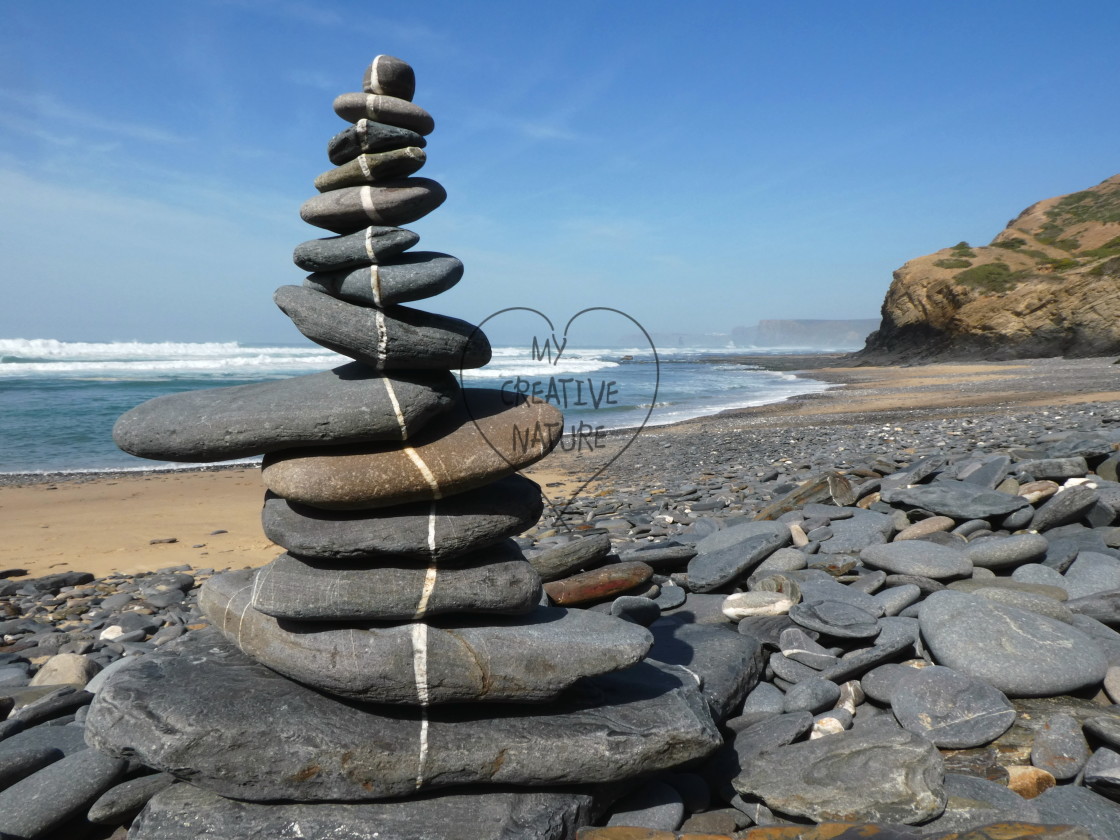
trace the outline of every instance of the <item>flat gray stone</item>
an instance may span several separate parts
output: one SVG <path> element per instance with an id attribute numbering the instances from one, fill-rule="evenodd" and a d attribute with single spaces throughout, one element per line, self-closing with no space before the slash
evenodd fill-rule
<path id="1" fill-rule="evenodd" d="M 1026 473 L 1032 476 L 1037 480 L 1063 480 L 1068 478 L 1083 477 L 1089 472 L 1085 458 L 1080 456 L 1054 458 L 1029 459 L 1018 462 L 1014 468 L 1019 472 Z"/>
<path id="2" fill-rule="evenodd" d="M 63 757 L 63 753 L 56 748 L 45 746 L 38 746 L 19 749 L 9 750 L 0 755 L 0 790 L 6 788 Z"/>
<path id="3" fill-rule="evenodd" d="M 408 100 L 396 97 L 362 92 L 342 94 L 335 98 L 333 105 L 335 113 L 346 120 L 356 123 L 363 118 L 408 129 L 424 135 L 431 133 L 434 129 L 434 122 L 428 112 Z"/>
<path id="4" fill-rule="evenodd" d="M 749 572 L 771 553 L 789 543 L 791 538 L 788 528 L 780 525 L 770 532 L 757 533 L 721 549 L 699 552 L 700 545 L 709 539 L 738 530 L 733 528 L 718 532 L 702 541 L 697 547 L 699 553 L 688 562 L 689 588 L 695 592 L 710 592 Z M 761 525 L 772 523 L 748 523 Z"/>
<path id="5" fill-rule="evenodd" d="M 966 832 L 996 823 L 1014 823 L 1037 822 L 1041 817 L 1029 802 L 1002 784 L 983 778 L 955 773 L 946 773 L 944 784 L 947 796 L 946 809 L 938 818 L 922 826 L 923 835 L 942 837 L 949 832 Z M 982 832 L 977 832 L 978 837 L 990 836 Z"/>
<path id="6" fill-rule="evenodd" d="M 274 293 L 274 301 L 306 337 L 319 344 L 378 370 L 438 369 L 446 371 L 481 367 L 490 361 L 491 351 L 488 341 L 479 329 L 464 321 L 400 306 L 393 308 L 391 312 L 344 302 L 321 292 L 298 286 L 282 286 Z"/>
<path id="7" fill-rule="evenodd" d="M 779 522 L 759 521 L 757 522 L 748 522 L 721 529 L 701 539 L 696 545 L 696 551 L 697 555 L 720 552 L 731 547 L 742 544 L 747 540 L 762 536 L 772 537 L 776 539 L 784 538 L 787 545 L 791 538 L 788 526 Z"/>
<path id="8" fill-rule="evenodd" d="M 285 678 L 248 658 L 213 631 L 198 631 L 181 638 L 144 657 L 142 664 L 118 673 L 98 695 L 86 721 L 87 737 L 93 746 L 113 754 L 129 753 L 154 769 L 177 772 L 190 767 L 191 782 L 225 796 L 256 801 L 361 801 L 405 796 L 440 787 L 477 784 L 558 785 L 615 781 L 672 767 L 708 754 L 722 741 L 693 678 L 680 668 L 642 663 L 620 673 L 583 680 L 558 702 L 541 705 L 453 705 L 434 708 L 365 706 L 337 701 Z"/>
<path id="9" fill-rule="evenodd" d="M 812 714 L 818 713 L 833 707 L 840 696 L 840 689 L 834 682 L 818 677 L 810 677 L 795 684 L 787 691 L 782 710 L 787 713 L 806 711 Z"/>
<path id="10" fill-rule="evenodd" d="M 883 494 L 883 502 L 920 508 L 957 519 L 986 519 L 993 516 L 1003 516 L 1028 505 L 1026 499 L 965 482 L 946 479 L 930 484 L 892 490 Z"/>
<path id="11" fill-rule="evenodd" d="M 262 515 L 265 537 L 297 555 L 325 560 L 365 562 L 378 562 L 389 559 L 445 562 L 524 532 L 539 520 L 544 505 L 538 485 L 521 475 L 511 475 L 484 486 L 430 502 L 426 501 L 369 510 L 325 510 L 289 501 L 273 494 L 267 495 Z"/>
<path id="12" fill-rule="evenodd" d="M 341 165 L 363 154 L 380 152 L 398 148 L 415 147 L 423 148 L 426 144 L 425 137 L 414 131 L 396 126 L 378 122 L 367 118 L 363 118 L 332 137 L 328 143 L 328 158 L 334 165 Z"/>
<path id="13" fill-rule="evenodd" d="M 400 256 L 390 263 L 365 266 L 354 269 L 310 274 L 304 281 L 304 286 L 362 306 L 382 307 L 419 300 L 437 295 L 451 288 L 461 279 L 464 270 L 462 262 L 450 255 L 432 252 L 414 251 Z"/>
<path id="14" fill-rule="evenodd" d="M 1114 628 L 1120 625 L 1120 589 L 1098 592 L 1071 600 L 1066 603 L 1067 608 L 1074 613 L 1090 617 Z"/>
<path id="15" fill-rule="evenodd" d="M 305 201 L 300 209 L 300 216 L 305 222 L 337 234 L 351 234 L 372 226 L 396 227 L 419 220 L 440 206 L 446 198 L 446 192 L 438 182 L 427 178 L 407 177 L 371 185 L 346 187 L 319 194 Z"/>
<path id="16" fill-rule="evenodd" d="M 395 227 L 371 226 L 355 233 L 312 240 L 303 243 L 294 249 L 293 260 L 298 267 L 310 272 L 331 272 L 357 268 L 366 265 L 378 264 L 391 260 L 416 244 L 420 237 L 414 232 Z"/>
<path id="17" fill-rule="evenodd" d="M 860 557 L 865 565 L 891 573 L 922 576 L 937 580 L 957 578 L 971 574 L 973 565 L 964 552 L 922 540 L 907 540 L 898 542 L 869 546 L 861 551 Z"/>
<path id="18" fill-rule="evenodd" d="M 91 805 L 87 815 L 89 821 L 96 824 L 118 825 L 129 821 L 142 809 L 151 798 L 174 783 L 174 777 L 166 773 L 154 773 L 118 783 L 103 794 Z"/>
<path id="19" fill-rule="evenodd" d="M 346 621 L 363 620 L 398 621 L 449 613 L 519 615 L 532 611 L 540 600 L 541 581 L 513 541 L 507 541 L 460 558 L 451 566 L 385 561 L 373 567 L 367 562 L 302 560 L 286 552 L 259 570 L 252 595 L 252 608 L 276 618 L 309 621 Z"/>
<path id="20" fill-rule="evenodd" d="M 756 756 L 732 783 L 740 794 L 761 799 L 770 809 L 820 822 L 875 822 L 913 824 L 925 822 L 942 812 L 947 798 L 942 785 L 943 767 L 941 756 L 930 742 L 910 732 L 896 731 L 849 732 L 785 746 Z"/>
<path id="21" fill-rule="evenodd" d="M 31 838 L 41 837 L 70 819 L 81 814 L 124 773 L 128 763 L 124 759 L 104 754 L 94 749 L 86 749 L 71 754 L 49 765 L 0 792 L 0 832 L 4 837 Z"/>
<path id="22" fill-rule="evenodd" d="M 680 826 L 684 818 L 684 803 L 679 793 L 671 786 L 663 782 L 653 780 L 644 784 L 635 791 L 625 796 L 613 804 L 610 816 L 606 823 L 607 827 L 619 826 L 636 827 L 654 830 L 673 831 Z"/>
<path id="23" fill-rule="evenodd" d="M 1071 623 L 1073 619 L 1073 613 L 1063 602 L 1048 596 L 1001 587 L 979 587 L 972 590 L 971 594 L 999 603 L 1042 615 L 1067 623 Z"/>
<path id="24" fill-rule="evenodd" d="M 566 840 L 591 819 L 592 797 L 587 793 L 572 791 L 490 789 L 464 793 L 414 795 L 404 800 L 380 802 L 251 802 L 229 799 L 190 784 L 176 784 L 154 797 L 129 830 L 131 840 L 299 840 L 306 838 L 330 838 L 334 840 L 487 840 Z"/>
<path id="25" fill-rule="evenodd" d="M 983 681 L 942 666 L 933 666 L 919 669 L 906 669 L 890 694 L 891 709 L 902 727 L 929 740 L 941 748 L 966 749 L 982 745 L 994 740 L 1011 727 L 1016 717 L 1015 709 L 1003 694 Z"/>
<path id="26" fill-rule="evenodd" d="M 594 534 L 587 537 L 573 539 L 560 545 L 540 550 L 527 555 L 527 559 L 540 576 L 542 581 L 547 582 L 564 578 L 581 569 L 598 567 L 611 551 L 611 542 L 608 534 Z M 528 526 L 521 530 L 527 530 Z"/>
<path id="27" fill-rule="evenodd" d="M 1099 496 L 1095 489 L 1087 485 L 1078 485 L 1062 489 L 1036 509 L 1029 526 L 1032 530 L 1041 531 L 1077 522 L 1097 503 Z"/>
<path id="28" fill-rule="evenodd" d="M 1071 714 L 1059 713 L 1050 716 L 1036 731 L 1031 750 L 1031 764 L 1048 772 L 1061 782 L 1076 777 L 1089 758 L 1090 751 L 1080 723 Z"/>
<path id="29" fill-rule="evenodd" d="M 1120 590 L 1120 561 L 1107 555 L 1088 551 L 1081 551 L 1073 562 L 1063 574 L 1064 581 L 1063 586 L 1072 600 L 1111 591 Z"/>
<path id="30" fill-rule="evenodd" d="M 1090 637 L 1071 626 L 1049 618 L 960 592 L 949 590 L 931 594 L 921 605 L 919 620 L 923 640 L 936 662 L 982 680 L 1011 697 L 1053 696 L 1075 691 L 1101 683 L 1107 669 L 1107 660 L 1100 648 Z"/>
<path id="31" fill-rule="evenodd" d="M 118 447 L 138 457 L 185 462 L 210 462 L 258 455 L 295 446 L 335 445 L 373 441 L 400 440 L 419 432 L 432 418 L 451 409 L 459 391 L 453 376 L 446 372 L 382 374 L 360 363 L 350 363 L 326 372 L 254 384 L 186 391 L 153 398 L 123 414 L 114 424 L 113 437 Z"/>
<path id="32" fill-rule="evenodd" d="M 1049 825 L 1073 825 L 1086 827 L 1097 840 L 1120 840 L 1120 805 L 1083 787 L 1072 785 L 1062 785 L 1049 789 L 1031 801 L 1041 815 L 1041 823 Z"/>
<path id="33" fill-rule="evenodd" d="M 426 163 L 426 154 L 421 147 L 406 147 L 372 154 L 364 154 L 347 163 L 322 173 L 314 179 L 314 187 L 321 192 L 369 184 L 379 185 L 388 181 L 407 177 L 417 172 Z"/>
<path id="34" fill-rule="evenodd" d="M 872 638 L 880 632 L 875 616 L 866 611 L 845 602 L 830 600 L 798 604 L 790 608 L 789 617 L 797 624 L 805 628 L 835 637 L 857 639 Z"/>
<path id="35" fill-rule="evenodd" d="M 865 511 L 861 509 L 853 509 L 853 513 L 849 518 L 832 520 L 830 527 L 833 533 L 831 537 L 820 544 L 819 553 L 825 555 L 844 555 L 857 554 L 868 546 L 886 543 L 895 529 L 891 516 L 874 511 Z"/>
<path id="36" fill-rule="evenodd" d="M 1003 569 L 1029 563 L 1039 562 L 1046 554 L 1049 544 L 1045 538 L 1038 534 L 1018 534 L 1010 536 L 982 538 L 969 542 L 963 550 L 965 554 L 975 567 L 994 569 Z"/>
<path id="37" fill-rule="evenodd" d="M 696 623 L 688 612 L 664 615 L 648 627 L 655 641 L 648 654 L 649 659 L 684 667 L 700 681 L 700 691 L 708 702 L 714 719 L 721 723 L 741 704 L 745 696 L 757 685 L 764 667 L 765 654 L 758 639 L 738 633 L 732 624 Z"/>
<path id="38" fill-rule="evenodd" d="M 1115 800 L 1120 794 L 1120 752 L 1102 746 L 1095 750 L 1085 765 L 1083 779 L 1086 786 L 1103 795 Z"/>
<path id="39" fill-rule="evenodd" d="M 341 624 L 279 620 L 251 608 L 255 571 L 240 569 L 209 578 L 200 591 L 199 604 L 215 627 L 249 656 L 292 679 L 337 696 L 360 701 L 403 704 L 493 701 L 537 702 L 552 698 L 580 678 L 632 666 L 646 654 L 653 641 L 647 629 L 599 613 L 538 606 L 527 616 L 472 618 L 458 615 L 425 622 L 395 624 L 360 622 Z M 417 678 L 416 657 L 422 654 L 427 679 Z"/>

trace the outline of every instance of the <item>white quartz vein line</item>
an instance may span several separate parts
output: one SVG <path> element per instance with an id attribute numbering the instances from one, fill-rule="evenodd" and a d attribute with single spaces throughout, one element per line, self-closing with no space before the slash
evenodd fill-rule
<path id="1" fill-rule="evenodd" d="M 427 637 L 428 625 L 422 621 L 412 623 L 412 636 L 414 675 L 416 684 L 418 703 L 420 707 L 420 721 L 418 766 L 415 784 L 416 789 L 420 789 L 423 783 L 428 750 L 428 724 L 427 707 L 430 701 L 427 673 Z"/>
<path id="2" fill-rule="evenodd" d="M 387 351 L 388 341 L 388 337 L 385 322 L 385 317 L 383 311 L 379 309 L 375 309 L 375 322 L 378 335 L 376 357 L 376 369 L 380 370 L 383 368 Z"/>
<path id="3" fill-rule="evenodd" d="M 364 239 L 365 249 L 367 256 L 371 262 L 376 262 L 376 253 L 374 245 L 374 228 L 371 226 L 366 229 Z"/>
<path id="4" fill-rule="evenodd" d="M 381 280 L 379 272 L 379 267 L 373 264 L 370 268 L 370 283 L 374 306 L 381 307 Z"/>
<path id="5" fill-rule="evenodd" d="M 384 384 L 401 432 L 401 440 L 407 440 L 409 435 L 405 418 L 391 379 L 383 376 L 382 381 Z"/>
<path id="6" fill-rule="evenodd" d="M 383 221 L 378 212 L 373 200 L 373 188 L 368 186 L 359 187 L 362 207 L 367 217 L 377 225 L 383 224 Z"/>
<path id="7" fill-rule="evenodd" d="M 437 582 L 438 569 L 434 558 L 435 546 L 436 501 L 433 501 L 430 506 L 428 521 L 428 543 L 429 551 L 433 558 L 427 570 L 420 598 L 413 619 L 421 619 L 426 613 L 430 599 Z"/>
<path id="8" fill-rule="evenodd" d="M 442 498 L 442 491 L 439 484 L 431 470 L 422 458 L 415 448 L 405 446 L 403 450 L 419 471 L 431 490 L 433 495 L 433 499 L 437 500 Z"/>
<path id="9" fill-rule="evenodd" d="M 242 626 L 247 612 L 251 604 L 251 598 L 240 614 L 236 636 L 237 640 L 237 647 L 241 647 Z M 225 612 L 228 617 L 230 609 L 234 600 L 247 590 L 252 588 L 254 584 L 250 584 L 241 588 L 230 597 Z M 223 624 L 227 623 L 225 620 Z"/>

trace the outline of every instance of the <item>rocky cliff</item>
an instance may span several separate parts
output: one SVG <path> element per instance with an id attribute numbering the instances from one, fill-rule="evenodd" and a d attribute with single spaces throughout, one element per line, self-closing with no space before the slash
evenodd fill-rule
<path id="1" fill-rule="evenodd" d="M 882 321 L 858 356 L 868 362 L 1110 355 L 1120 352 L 1120 174 L 1090 189 L 1038 202 L 1019 214 L 989 245 L 973 247 L 965 242 L 910 261 L 896 271 L 882 308 Z"/>

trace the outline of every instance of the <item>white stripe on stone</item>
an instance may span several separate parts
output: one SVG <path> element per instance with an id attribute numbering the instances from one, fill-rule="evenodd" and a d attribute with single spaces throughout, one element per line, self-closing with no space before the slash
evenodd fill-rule
<path id="1" fill-rule="evenodd" d="M 380 216 L 374 203 L 373 191 L 374 187 L 364 186 L 359 188 L 362 207 L 368 218 L 376 224 L 380 225 L 385 224 Z"/>
<path id="2" fill-rule="evenodd" d="M 417 468 L 428 485 L 432 492 L 434 500 L 442 498 L 442 490 L 432 471 L 413 447 L 404 447 L 403 450 Z"/>
<path id="3" fill-rule="evenodd" d="M 402 440 L 407 440 L 409 434 L 405 418 L 391 379 L 387 377 L 381 377 L 385 387 L 400 429 Z"/>
<path id="4" fill-rule="evenodd" d="M 428 748 L 428 720 L 426 708 L 430 701 L 427 672 L 427 624 L 421 621 L 412 623 L 412 639 L 414 675 L 421 717 L 420 723 L 418 765 L 415 786 L 418 790 L 423 785 Z"/>
<path id="5" fill-rule="evenodd" d="M 374 304 L 379 308 L 381 305 L 381 279 L 379 273 L 379 267 L 375 264 L 370 266 L 370 286 Z"/>
<path id="6" fill-rule="evenodd" d="M 431 596 L 437 582 L 437 566 L 435 562 L 432 562 L 427 570 L 420 599 L 413 617 L 414 621 L 423 618 L 426 613 Z"/>
<path id="7" fill-rule="evenodd" d="M 376 262 L 376 253 L 374 245 L 374 231 L 373 227 L 367 227 L 364 239 L 366 255 L 372 262 Z"/>
<path id="8" fill-rule="evenodd" d="M 383 367 L 388 347 L 388 335 L 385 322 L 384 312 L 379 309 L 375 309 L 375 323 L 378 334 L 376 357 L 376 369 L 381 370 Z"/>
<path id="9" fill-rule="evenodd" d="M 361 154 L 358 158 L 358 163 L 363 175 L 368 180 L 372 179 L 367 155 Z"/>

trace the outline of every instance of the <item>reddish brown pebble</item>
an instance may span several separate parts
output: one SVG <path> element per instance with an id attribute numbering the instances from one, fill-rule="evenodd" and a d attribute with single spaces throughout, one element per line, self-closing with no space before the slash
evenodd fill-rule
<path id="1" fill-rule="evenodd" d="M 937 532 L 950 531 L 956 524 L 955 520 L 946 516 L 933 516 L 915 523 L 905 528 L 894 537 L 894 541 L 912 540 L 921 538 Z"/>
<path id="2" fill-rule="evenodd" d="M 600 827 L 598 828 L 582 828 L 576 833 L 577 840 L 677 840 L 677 836 L 673 831 L 657 830 L 635 827 Z"/>
<path id="3" fill-rule="evenodd" d="M 562 606 L 593 602 L 608 598 L 644 583 L 652 577 L 653 571 L 651 567 L 641 562 L 633 561 L 611 565 L 545 584 L 544 588 L 551 601 Z"/>

